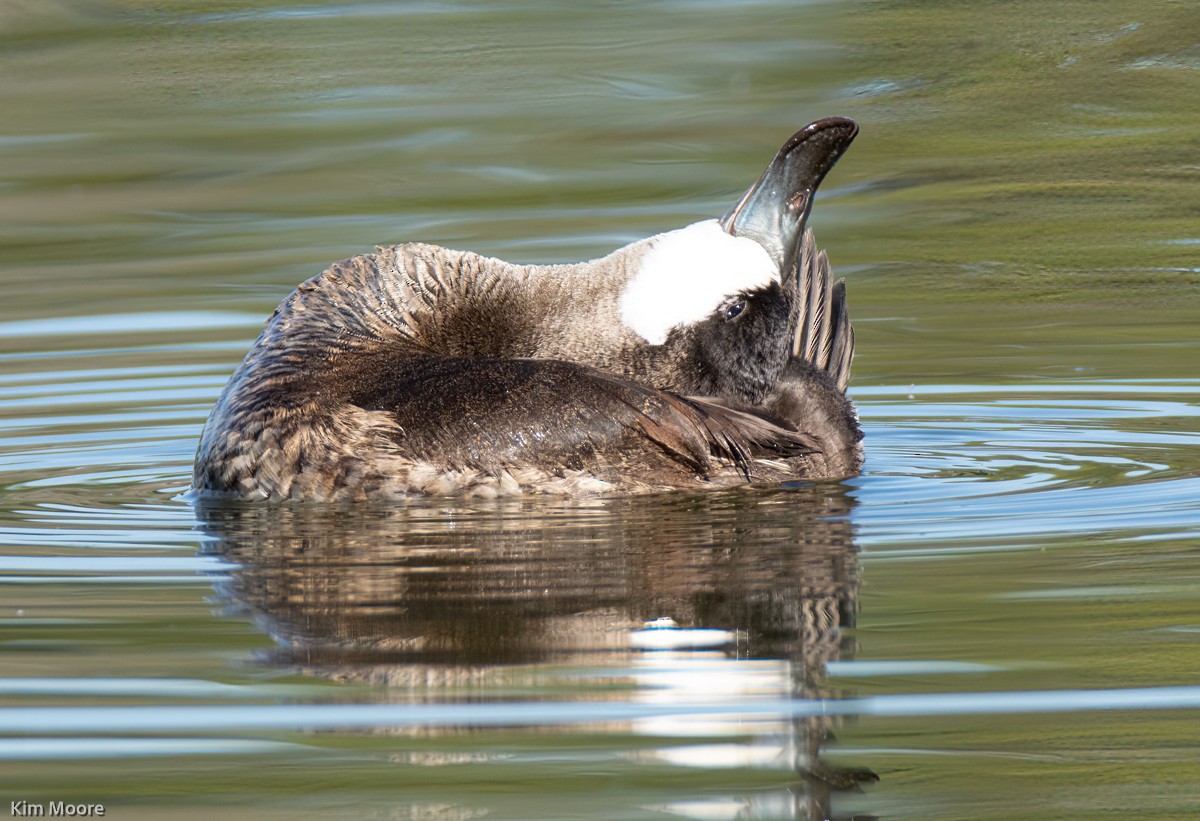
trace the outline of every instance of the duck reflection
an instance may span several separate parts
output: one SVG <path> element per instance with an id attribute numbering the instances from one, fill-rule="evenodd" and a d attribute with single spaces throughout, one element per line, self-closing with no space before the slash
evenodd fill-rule
<path id="1" fill-rule="evenodd" d="M 733 799 L 734 817 L 829 818 L 831 796 L 874 776 L 868 772 L 830 767 L 819 756 L 837 718 L 746 720 L 733 714 L 750 699 L 817 698 L 841 695 L 823 680 L 825 663 L 850 656 L 859 584 L 848 497 L 837 488 L 811 487 L 593 500 L 529 499 L 470 503 L 442 500 L 383 508 L 207 504 L 197 509 L 210 550 L 239 566 L 218 589 L 222 596 L 250 613 L 278 645 L 263 661 L 334 680 L 385 686 L 385 699 L 510 698 L 514 671 L 529 671 L 543 688 L 554 678 L 571 681 L 567 697 L 622 699 L 647 703 L 730 704 L 730 715 L 703 720 L 659 717 L 634 720 L 628 727 L 634 733 L 681 741 L 630 755 L 659 764 L 695 767 L 787 767 L 798 777 L 786 794 Z M 676 802 L 662 808 L 686 816 L 723 817 L 708 800 Z M 564 697 L 560 689 L 532 697 Z"/>

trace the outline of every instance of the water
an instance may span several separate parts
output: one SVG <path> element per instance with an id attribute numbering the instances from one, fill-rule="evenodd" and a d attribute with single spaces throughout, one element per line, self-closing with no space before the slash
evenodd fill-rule
<path id="1" fill-rule="evenodd" d="M 1187 818 L 1200 809 L 1200 401 L 1200 185 L 1200 20 L 1186 4 L 1094 2 L 930 4 L 665 2 L 565 7 L 542 3 L 162 3 L 57 0 L 5 3 L 0 16 L 0 642 L 0 801 L 103 803 L 110 818 L 394 818 Z M 195 506 L 182 499 L 199 430 L 212 402 L 274 305 L 301 279 L 376 244 L 419 239 L 529 262 L 589 258 L 648 234 L 724 212 L 792 129 L 829 113 L 858 118 L 863 134 L 824 186 L 812 222 L 848 287 L 859 347 L 852 390 L 868 436 L 865 474 L 844 484 L 604 500 L 424 501 L 389 507 Z"/>

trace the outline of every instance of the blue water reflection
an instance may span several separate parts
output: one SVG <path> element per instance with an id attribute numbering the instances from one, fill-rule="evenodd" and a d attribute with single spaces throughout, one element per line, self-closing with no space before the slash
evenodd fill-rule
<path id="1" fill-rule="evenodd" d="M 272 730 L 323 730 L 386 727 L 435 727 L 544 726 L 604 723 L 670 718 L 703 719 L 735 728 L 760 718 L 771 721 L 826 716 L 893 716 L 922 717 L 1118 710 L 1194 710 L 1200 707 L 1200 686 L 1090 690 L 892 695 L 838 700 L 739 700 L 737 704 L 721 703 L 536 702 L 495 702 L 487 704 L 355 704 L 135 707 L 48 707 L 0 708 L 0 732 L 21 734 L 157 732 L 206 732 Z"/>

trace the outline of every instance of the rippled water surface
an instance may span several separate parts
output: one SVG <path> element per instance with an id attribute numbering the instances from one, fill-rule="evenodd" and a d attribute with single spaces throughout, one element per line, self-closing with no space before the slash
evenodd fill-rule
<path id="1" fill-rule="evenodd" d="M 0 6 L 0 639 L 0 804 L 102 803 L 111 818 L 660 818 L 1181 819 L 1200 813 L 1200 69 L 1200 17 L 1180 3 L 655 2 L 636 4 L 15 1 Z M 824 186 L 811 222 L 848 286 L 858 343 L 852 391 L 867 434 L 865 474 L 847 483 L 621 499 L 421 500 L 385 507 L 194 505 L 183 497 L 200 428 L 214 399 L 275 304 L 299 281 L 372 245 L 418 239 L 528 262 L 591 258 L 636 238 L 724 212 L 794 128 L 829 113 L 856 117 L 863 134 Z"/>

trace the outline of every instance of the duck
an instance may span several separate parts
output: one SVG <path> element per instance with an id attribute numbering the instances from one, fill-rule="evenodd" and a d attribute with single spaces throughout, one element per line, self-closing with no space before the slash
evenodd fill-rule
<path id="1" fill-rule="evenodd" d="M 818 186 L 859 132 L 854 120 L 831 116 L 807 125 L 788 138 L 759 178 L 725 215 L 636 241 L 596 260 L 566 264 L 519 264 L 421 242 L 387 246 L 336 263 L 300 285 L 279 305 L 222 391 L 203 428 L 194 464 L 192 491 L 199 497 L 273 501 L 331 501 L 412 497 L 627 494 L 767 483 L 845 480 L 862 470 L 862 430 L 847 391 L 855 343 L 843 280 L 834 281 L 828 259 L 806 225 Z"/>

